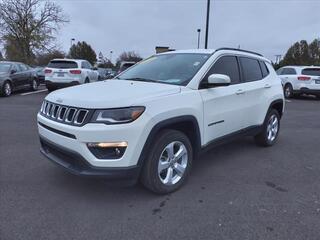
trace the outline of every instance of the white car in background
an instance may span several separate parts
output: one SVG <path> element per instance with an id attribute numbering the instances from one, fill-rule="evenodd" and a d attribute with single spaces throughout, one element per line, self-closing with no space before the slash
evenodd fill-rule
<path id="1" fill-rule="evenodd" d="M 295 96 L 299 96 L 301 94 L 307 94 L 314 95 L 320 99 L 320 67 L 312 66 L 288 66 L 277 69 L 277 73 L 281 79 L 284 90 L 284 94 L 286 98 L 291 98 Z"/>
<path id="2" fill-rule="evenodd" d="M 69 86 L 73 86 L 86 83 L 95 82 L 99 80 L 99 75 L 98 71 L 94 68 L 92 66 L 87 60 L 67 59 L 55 59 L 50 62 L 45 70 L 45 83 L 47 88 L 50 92 L 60 88 L 68 87 Z"/>

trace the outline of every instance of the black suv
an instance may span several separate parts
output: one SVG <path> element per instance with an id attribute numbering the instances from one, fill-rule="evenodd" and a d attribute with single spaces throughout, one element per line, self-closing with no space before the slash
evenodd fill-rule
<path id="1" fill-rule="evenodd" d="M 34 70 L 27 65 L 19 62 L 8 62 L 0 61 L 0 96 L 6 96 L 4 97 L 10 96 L 13 91 L 24 89 L 29 89 L 33 91 L 38 90 L 39 83 L 36 75 Z"/>

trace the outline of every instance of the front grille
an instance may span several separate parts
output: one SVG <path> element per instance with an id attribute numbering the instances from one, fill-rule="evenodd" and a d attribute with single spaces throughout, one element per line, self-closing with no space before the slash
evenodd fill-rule
<path id="1" fill-rule="evenodd" d="M 51 120 L 58 122 L 76 126 L 82 126 L 88 122 L 90 118 L 91 114 L 91 111 L 87 109 L 76 108 L 74 107 L 70 107 L 58 104 L 52 103 L 48 101 L 44 101 L 41 107 L 40 112 L 41 115 Z"/>

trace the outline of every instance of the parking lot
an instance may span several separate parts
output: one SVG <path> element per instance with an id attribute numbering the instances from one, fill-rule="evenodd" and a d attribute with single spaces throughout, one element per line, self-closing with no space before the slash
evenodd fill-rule
<path id="1" fill-rule="evenodd" d="M 41 103 L 47 92 L 42 91 L 32 94 L 19 93 L 7 98 L 0 98 L 0 239 L 131 239 L 291 239 L 320 239 L 320 152 L 319 148 L 320 136 L 320 101 L 312 98 L 302 98 L 288 101 L 283 119 L 278 143 L 272 148 L 261 148 L 256 146 L 251 138 L 243 139 L 218 147 L 203 155 L 195 162 L 191 176 L 186 185 L 179 191 L 166 196 L 156 196 L 139 185 L 130 188 L 111 186 L 99 180 L 80 178 L 69 174 L 53 164 L 40 155 L 36 119 L 36 115 Z"/>

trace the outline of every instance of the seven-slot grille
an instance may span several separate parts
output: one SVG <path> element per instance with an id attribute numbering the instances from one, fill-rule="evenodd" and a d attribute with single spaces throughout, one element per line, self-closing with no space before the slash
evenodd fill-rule
<path id="1" fill-rule="evenodd" d="M 89 110 L 70 107 L 52 103 L 48 101 L 44 101 L 41 107 L 40 111 L 41 115 L 45 116 L 45 117 L 55 121 L 71 125 L 80 126 L 87 122 L 87 118 L 89 113 Z"/>

